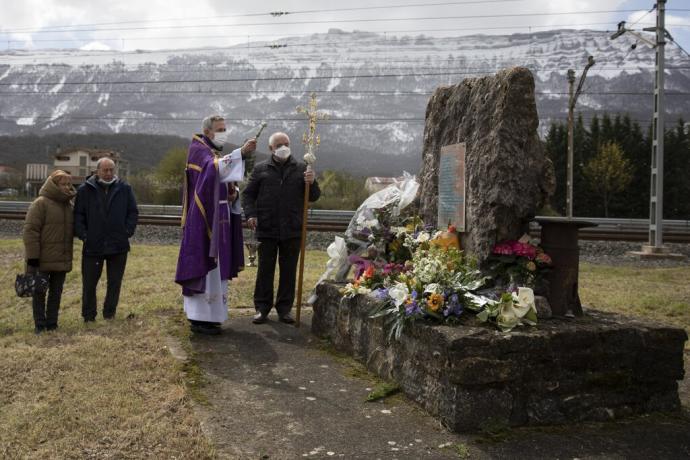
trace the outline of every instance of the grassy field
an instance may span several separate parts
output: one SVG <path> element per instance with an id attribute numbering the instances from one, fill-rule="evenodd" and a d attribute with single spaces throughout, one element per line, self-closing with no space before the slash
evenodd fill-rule
<path id="1" fill-rule="evenodd" d="M 641 268 L 626 266 L 610 266 L 587 264 L 581 264 L 580 271 L 579 291 L 583 304 L 596 309 L 652 319 L 685 328 L 690 335 L 690 267 L 662 268 Z M 686 348 L 690 349 L 690 342 L 686 342 Z"/>
<path id="2" fill-rule="evenodd" d="M 58 331 L 34 336 L 30 299 L 18 299 L 13 292 L 14 275 L 22 269 L 22 246 L 19 240 L 0 240 L 0 318 L 0 458 L 214 458 L 214 451 L 201 430 L 190 395 L 193 391 L 182 367 L 170 354 L 167 345 L 170 334 L 184 342 L 188 340 L 188 331 L 181 311 L 182 299 L 179 288 L 172 282 L 178 249 L 172 246 L 135 246 L 130 254 L 116 320 L 107 323 L 100 316 L 95 324 L 83 325 L 80 312 L 80 247 L 75 250 L 75 270 L 67 276 L 60 314 Z M 231 295 L 232 306 L 251 306 L 255 269 L 248 269 L 232 284 Z M 325 264 L 326 255 L 313 253 L 305 266 L 305 286 L 313 286 Z M 102 281 L 98 297 L 101 303 L 105 292 Z"/>
<path id="3" fill-rule="evenodd" d="M 190 396 L 195 390 L 183 367 L 168 352 L 169 337 L 188 343 L 188 333 L 182 313 L 180 289 L 172 282 L 178 249 L 173 246 L 135 246 L 130 254 L 117 319 L 109 323 L 99 318 L 95 324 L 84 326 L 80 313 L 80 248 L 76 248 L 75 270 L 68 275 L 61 309 L 59 331 L 38 336 L 33 334 L 30 300 L 15 298 L 13 290 L 14 275 L 22 269 L 22 246 L 20 240 L 0 240 L 0 337 L 0 458 L 214 458 L 214 450 L 203 433 Z M 690 267 L 671 269 L 642 269 L 583 265 L 580 286 L 584 303 L 602 309 L 653 318 L 690 329 Z M 248 268 L 231 286 L 230 302 L 233 307 L 250 307 L 255 271 Z M 305 269 L 305 286 L 312 287 L 326 264 L 325 252 L 309 252 Z M 99 300 L 103 299 L 103 289 L 99 289 Z"/>

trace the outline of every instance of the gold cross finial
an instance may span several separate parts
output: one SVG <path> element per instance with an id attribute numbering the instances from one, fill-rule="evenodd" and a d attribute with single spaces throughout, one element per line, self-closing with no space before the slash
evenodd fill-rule
<path id="1" fill-rule="evenodd" d="M 320 136 L 316 132 L 316 128 L 318 120 L 325 120 L 329 117 L 324 113 L 317 111 L 317 103 L 316 94 L 312 92 L 310 95 L 309 103 L 307 108 L 301 106 L 297 108 L 298 113 L 303 113 L 307 115 L 308 123 L 308 131 L 303 136 L 303 142 L 306 147 L 306 153 L 304 156 L 304 160 L 307 165 L 310 165 L 314 163 L 316 159 L 314 153 L 320 142 Z"/>

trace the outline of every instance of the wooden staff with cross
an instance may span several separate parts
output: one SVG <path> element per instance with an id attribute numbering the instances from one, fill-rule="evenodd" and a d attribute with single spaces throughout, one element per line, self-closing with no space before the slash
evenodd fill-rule
<path id="1" fill-rule="evenodd" d="M 316 162 L 315 152 L 320 143 L 320 137 L 316 132 L 317 121 L 328 119 L 326 114 L 317 111 L 317 101 L 315 93 L 311 93 L 307 108 L 301 106 L 297 108 L 297 112 L 306 114 L 308 122 L 308 129 L 303 136 L 303 143 L 306 148 L 306 152 L 303 158 L 306 165 L 306 171 L 312 171 L 312 165 Z M 305 248 L 310 185 L 309 182 L 305 182 L 304 193 L 300 254 L 298 276 L 298 280 L 296 300 L 296 313 L 295 322 L 296 328 L 300 326 L 303 282 L 304 262 L 306 252 Z"/>

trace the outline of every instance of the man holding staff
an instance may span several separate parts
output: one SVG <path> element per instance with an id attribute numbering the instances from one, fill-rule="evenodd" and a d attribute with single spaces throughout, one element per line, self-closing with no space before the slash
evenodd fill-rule
<path id="1" fill-rule="evenodd" d="M 309 201 L 314 202 L 320 197 L 320 190 L 313 171 L 307 168 L 305 164 L 294 159 L 291 155 L 289 136 L 279 131 L 269 137 L 269 148 L 272 154 L 271 158 L 264 162 L 257 164 L 242 195 L 243 205 L 249 228 L 256 230 L 256 235 L 259 242 L 258 253 L 259 262 L 254 294 L 254 304 L 256 312 L 252 322 L 259 324 L 266 322 L 270 310 L 275 306 L 280 322 L 291 324 L 295 322 L 291 314 L 295 296 L 296 271 L 299 258 L 303 219 L 305 184 L 309 184 Z M 276 259 L 279 265 L 279 283 L 277 295 L 274 302 L 273 285 Z"/>

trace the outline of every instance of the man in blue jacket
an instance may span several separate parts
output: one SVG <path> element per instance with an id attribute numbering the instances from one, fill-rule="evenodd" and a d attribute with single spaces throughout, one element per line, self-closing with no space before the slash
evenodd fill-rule
<path id="1" fill-rule="evenodd" d="M 131 186 L 118 178 L 115 174 L 115 164 L 110 158 L 104 157 L 97 162 L 96 173 L 80 186 L 77 192 L 74 211 L 75 235 L 83 241 L 82 262 L 82 315 L 85 322 L 95 321 L 97 310 L 96 288 L 105 263 L 107 272 L 107 289 L 103 309 L 103 318 L 114 319 L 119 298 L 121 284 L 130 247 L 128 239 L 133 235 L 137 224 L 138 212 L 136 201 Z"/>

